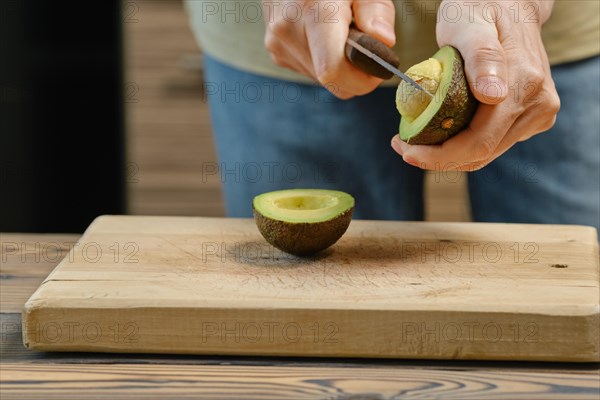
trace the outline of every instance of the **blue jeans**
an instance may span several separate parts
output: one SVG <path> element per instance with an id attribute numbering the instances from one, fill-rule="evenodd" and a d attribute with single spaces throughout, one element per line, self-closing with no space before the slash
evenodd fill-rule
<path id="1" fill-rule="evenodd" d="M 252 215 L 252 200 L 255 195 L 269 191 L 288 188 L 330 188 L 348 192 L 356 198 L 355 219 L 423 220 L 423 171 L 406 164 L 390 147 L 390 139 L 398 130 L 399 116 L 395 108 L 395 88 L 380 88 L 368 95 L 345 101 L 339 100 L 320 87 L 272 79 L 232 68 L 209 57 L 205 57 L 205 91 L 208 97 L 219 162 L 218 169 L 223 186 L 227 216 L 248 217 Z M 563 105 L 554 128 L 514 147 L 483 170 L 468 175 L 473 218 L 477 221 L 584 224 L 598 227 L 600 222 L 600 57 L 557 66 L 552 71 Z"/>

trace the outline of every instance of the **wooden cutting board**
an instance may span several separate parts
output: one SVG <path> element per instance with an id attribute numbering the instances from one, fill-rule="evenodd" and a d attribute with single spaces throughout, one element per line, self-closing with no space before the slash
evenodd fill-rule
<path id="1" fill-rule="evenodd" d="M 354 220 L 344 237 L 336 245 L 312 258 L 300 259 L 275 250 L 261 238 L 252 220 L 208 218 L 104 216 L 95 220 L 79 241 L 24 305 L 23 320 L 24 345 L 33 350 L 213 354 L 502 360 L 600 361 L 599 326 L 599 267 L 597 234 L 594 228 L 578 226 L 457 223 L 389 222 Z"/>

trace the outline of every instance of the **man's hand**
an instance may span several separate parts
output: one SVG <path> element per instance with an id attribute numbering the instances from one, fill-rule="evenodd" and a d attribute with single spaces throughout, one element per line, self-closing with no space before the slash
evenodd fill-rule
<path id="1" fill-rule="evenodd" d="M 391 0 L 343 0 L 339 1 L 307 0 L 281 0 L 275 1 L 263 0 L 263 4 L 266 26 L 265 45 L 275 63 L 301 73 L 314 79 L 338 97 L 344 99 L 368 93 L 375 89 L 382 81 L 354 67 L 347 59 L 344 51 L 350 25 L 353 18 L 359 29 L 377 38 L 391 47 L 395 44 L 394 21 L 394 6 Z"/>
<path id="2" fill-rule="evenodd" d="M 553 127 L 560 106 L 560 102 L 553 82 L 547 57 L 540 34 L 541 26 L 550 17 L 553 1 L 548 0 L 508 2 L 489 1 L 469 2 L 444 1 L 440 4 L 436 33 L 439 46 L 452 45 L 460 51 L 465 61 L 465 72 L 474 95 L 481 103 L 471 123 L 465 130 L 438 146 L 411 146 L 396 137 L 392 140 L 392 146 L 408 164 L 431 170 L 445 170 L 454 169 L 468 171 L 480 169 L 505 152 L 517 142 L 526 140 Z M 460 7 L 461 16 L 458 21 L 456 7 Z"/>

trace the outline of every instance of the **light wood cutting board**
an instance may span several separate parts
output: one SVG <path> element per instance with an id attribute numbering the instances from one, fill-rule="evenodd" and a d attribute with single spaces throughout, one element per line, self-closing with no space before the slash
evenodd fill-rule
<path id="1" fill-rule="evenodd" d="M 599 326 L 599 266 L 597 233 L 592 227 L 502 224 L 353 221 L 343 239 L 314 258 L 300 259 L 275 250 L 261 238 L 252 220 L 209 218 L 106 216 L 96 219 L 80 240 L 25 304 L 23 312 L 23 341 L 29 349 L 45 351 L 141 352 L 164 353 L 312 356 L 503 360 L 600 361 Z"/>

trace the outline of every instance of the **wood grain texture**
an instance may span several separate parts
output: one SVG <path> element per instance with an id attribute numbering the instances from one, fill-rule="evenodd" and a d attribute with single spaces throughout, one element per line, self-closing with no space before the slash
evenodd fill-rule
<path id="1" fill-rule="evenodd" d="M 362 399 L 428 399 L 433 398 L 456 399 L 547 399 L 551 398 L 570 399 L 598 399 L 598 376 L 578 376 L 567 374 L 520 373 L 501 371 L 471 371 L 467 377 L 458 371 L 425 369 L 413 370 L 347 368 L 293 367 L 194 366 L 180 365 L 175 369 L 168 365 L 146 365 L 141 368 L 137 365 L 37 365 L 10 364 L 1 366 L 3 395 L 14 397 L 25 396 L 29 398 L 52 399 L 80 398 L 83 390 L 87 399 L 105 398 L 123 393 L 132 398 L 254 399 Z"/>
<path id="2" fill-rule="evenodd" d="M 11 234 L 1 233 L 0 241 L 0 312 L 21 312 L 23 305 L 43 280 L 66 255 L 75 244 L 81 235 L 55 234 Z"/>
<path id="3" fill-rule="evenodd" d="M 7 312 L 4 306 L 0 315 L 0 392 L 3 400 L 28 398 L 51 399 L 81 398 L 81 388 L 85 388 L 86 398 L 105 398 L 109 395 L 118 398 L 240 398 L 239 388 L 246 388 L 245 396 L 265 398 L 281 398 L 282 384 L 291 389 L 300 386 L 305 391 L 285 392 L 285 398 L 305 398 L 312 394 L 305 386 L 312 384 L 318 389 L 321 383 L 322 396 L 311 397 L 333 399 L 456 398 L 567 399 L 597 399 L 600 392 L 599 364 L 585 363 L 555 363 L 451 361 L 376 359 L 360 359 L 204 356 L 55 352 L 31 352 L 23 347 L 20 314 Z M 34 252 L 22 261 L 20 255 L 8 255 L 1 267 L 3 276 L 11 264 L 11 279 L 22 293 L 30 294 L 36 289 L 30 283 L 31 278 L 41 281 L 53 266 L 51 262 L 44 265 L 30 262 L 35 255 L 35 243 L 70 243 L 78 238 L 60 235 L 2 234 L 2 242 L 25 242 Z M 422 386 L 422 390 L 405 390 L 406 382 L 386 379 L 387 385 L 382 386 L 378 371 L 383 368 L 398 377 L 422 377 L 421 382 L 454 382 L 455 388 L 446 390 L 442 393 L 431 393 L 433 387 Z M 212 366 L 221 366 L 217 374 L 227 379 L 201 380 L 180 380 L 178 371 L 182 365 L 193 368 L 197 375 L 216 377 Z M 293 367 L 294 380 L 277 373 L 281 367 Z M 490 384 L 485 392 L 481 390 L 471 393 L 473 378 L 480 384 Z M 253 378 L 242 382 L 229 378 L 229 367 L 237 375 Z M 111 388 L 107 388 L 107 379 L 117 377 Z M 4 296 L 2 302 L 18 303 L 9 296 Z M 343 378 L 334 381 L 330 368 Z M 189 369 L 180 374 L 188 379 L 190 375 Z M 402 393 L 397 396 L 386 394 L 395 391 Z M 125 364 L 126 370 L 114 367 Z M 525 381 L 529 390 L 522 391 Z M 38 364 L 38 368 L 30 368 L 30 364 Z M 66 366 L 57 370 L 57 364 Z M 315 370 L 321 375 L 314 378 Z"/>
<path id="4" fill-rule="evenodd" d="M 403 359 L 359 358 L 287 357 L 249 356 L 209 355 L 200 356 L 192 355 L 137 353 L 34 352 L 26 349 L 23 345 L 21 315 L 12 313 L 0 313 L 1 340 L 0 345 L 0 358 L 3 363 L 75 364 L 167 364 L 172 366 L 183 365 L 217 365 L 224 366 L 233 365 L 249 367 L 254 366 L 324 367 L 347 368 L 388 368 L 400 370 L 409 369 L 449 370 L 466 372 L 473 371 L 495 371 L 554 374 L 569 374 L 587 376 L 599 376 L 600 363 L 533 362 L 513 361 L 435 360 Z"/>
<path id="5" fill-rule="evenodd" d="M 598 326 L 598 250 L 595 230 L 586 227 L 492 224 L 353 221 L 346 235 L 331 249 L 314 258 L 300 259 L 272 249 L 259 235 L 252 220 L 200 218 L 103 216 L 95 221 L 80 240 L 80 245 L 55 269 L 26 304 L 24 313 L 25 341 L 30 348 L 39 350 L 307 356 L 574 361 L 599 361 Z"/>

